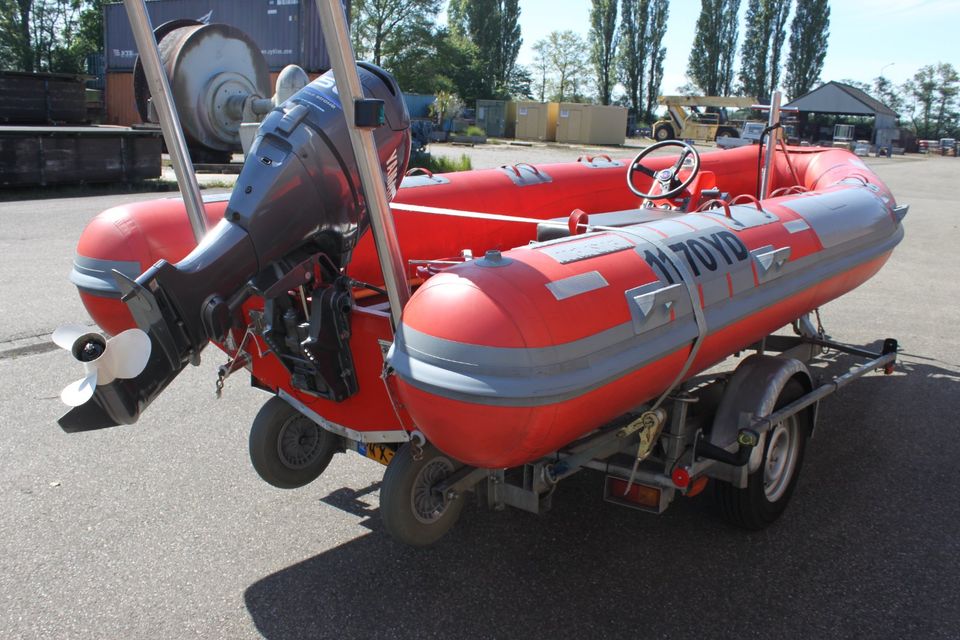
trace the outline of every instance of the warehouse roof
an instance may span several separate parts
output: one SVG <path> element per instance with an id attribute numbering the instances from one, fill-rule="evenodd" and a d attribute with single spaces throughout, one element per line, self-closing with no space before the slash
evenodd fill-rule
<path id="1" fill-rule="evenodd" d="M 882 115 L 897 117 L 897 113 L 865 92 L 852 86 L 835 81 L 831 81 L 796 99 L 789 103 L 787 107 L 796 108 L 800 111 L 830 114 L 875 116 Z"/>

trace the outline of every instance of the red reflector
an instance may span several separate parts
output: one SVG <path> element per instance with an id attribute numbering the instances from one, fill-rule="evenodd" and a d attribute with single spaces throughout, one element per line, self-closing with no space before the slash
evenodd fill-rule
<path id="1" fill-rule="evenodd" d="M 628 482 L 624 479 L 607 476 L 607 499 L 614 502 L 632 504 L 659 511 L 660 501 L 660 489 L 641 484 L 633 483 L 627 491 Z"/>
<path id="2" fill-rule="evenodd" d="M 690 482 L 690 477 L 689 472 L 684 468 L 678 467 L 671 473 L 671 478 L 675 486 L 682 489 L 688 486 Z"/>

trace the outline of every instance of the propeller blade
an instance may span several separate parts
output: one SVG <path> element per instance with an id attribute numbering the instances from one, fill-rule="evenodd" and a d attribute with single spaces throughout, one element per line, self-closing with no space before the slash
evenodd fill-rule
<path id="1" fill-rule="evenodd" d="M 95 391 L 98 377 L 96 369 L 84 378 L 76 381 L 66 386 L 61 393 L 61 399 L 67 406 L 76 407 L 82 405 L 92 398 Z"/>
<path id="2" fill-rule="evenodd" d="M 143 331 L 139 329 L 129 329 L 108 340 L 106 348 L 105 363 L 107 370 L 102 373 L 108 374 L 111 380 L 114 378 L 127 379 L 135 378 L 144 370 L 150 358 L 152 346 L 149 336 Z"/>
<path id="3" fill-rule="evenodd" d="M 58 346 L 68 351 L 72 351 L 73 345 L 77 339 L 86 334 L 91 333 L 91 329 L 82 325 L 70 324 L 59 327 L 52 333 L 52 341 Z"/>

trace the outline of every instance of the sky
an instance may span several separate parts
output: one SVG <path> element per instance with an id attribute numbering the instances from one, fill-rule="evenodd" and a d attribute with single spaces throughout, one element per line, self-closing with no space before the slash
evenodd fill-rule
<path id="1" fill-rule="evenodd" d="M 852 79 L 869 83 L 880 74 L 896 83 L 900 83 L 912 76 L 921 66 L 947 61 L 960 69 L 960 47 L 956 44 L 960 34 L 960 0 L 832 0 L 828 51 L 821 77 L 822 81 Z M 586 38 L 589 28 L 589 0 L 520 0 L 523 43 L 518 62 L 527 66 L 534 60 L 532 45 L 552 31 L 573 30 Z M 667 49 L 661 94 L 675 93 L 678 87 L 686 83 L 685 71 L 700 8 L 700 0 L 671 0 L 669 21 L 664 43 Z M 741 16 L 740 37 L 741 44 L 745 27 Z M 745 13 L 748 0 L 742 0 L 741 14 Z"/>

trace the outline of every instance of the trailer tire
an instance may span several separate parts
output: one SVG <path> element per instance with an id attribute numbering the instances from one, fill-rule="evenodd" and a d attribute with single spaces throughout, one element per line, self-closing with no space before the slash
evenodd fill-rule
<path id="1" fill-rule="evenodd" d="M 716 134 L 716 139 L 723 138 L 739 138 L 740 136 L 737 130 L 731 127 L 719 127 Z"/>
<path id="2" fill-rule="evenodd" d="M 412 446 L 408 443 L 401 446 L 389 464 L 384 475 L 380 492 L 380 510 L 385 528 L 390 535 L 402 543 L 416 547 L 425 547 L 435 543 L 449 531 L 457 521 L 464 505 L 464 496 L 457 496 L 451 500 L 433 495 L 431 488 L 454 473 L 462 465 L 429 444 L 424 445 L 419 456 L 415 456 Z"/>
<path id="3" fill-rule="evenodd" d="M 263 405 L 254 420 L 250 431 L 249 450 L 252 465 L 263 480 L 277 488 L 290 489 L 302 487 L 316 479 L 325 470 L 339 446 L 338 438 L 304 415 L 280 397 L 274 396 Z"/>
<path id="4" fill-rule="evenodd" d="M 668 124 L 664 124 L 657 127 L 654 132 L 654 139 L 658 142 L 674 139 L 675 135 L 673 128 Z"/>
<path id="5" fill-rule="evenodd" d="M 714 482 L 714 497 L 722 517 L 732 525 L 749 530 L 762 530 L 774 522 L 784 511 L 797 483 L 803 459 L 807 439 L 812 427 L 810 409 L 806 409 L 773 426 L 764 435 L 761 444 L 764 448 L 760 466 L 748 476 L 746 488 L 739 488 L 727 482 L 720 481 Z M 792 378 L 784 387 L 777 399 L 775 411 L 806 394 L 806 389 L 800 380 Z M 771 459 L 771 449 L 776 458 Z"/>

